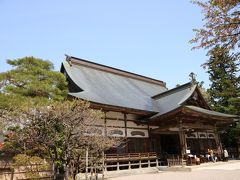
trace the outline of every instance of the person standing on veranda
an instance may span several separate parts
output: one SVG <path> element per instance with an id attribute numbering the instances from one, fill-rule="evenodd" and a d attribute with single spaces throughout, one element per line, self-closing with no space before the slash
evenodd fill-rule
<path id="1" fill-rule="evenodd" d="M 228 152 L 225 147 L 223 154 L 224 156 L 224 161 L 228 161 L 228 155 L 229 157 Z"/>
<path id="2" fill-rule="evenodd" d="M 214 153 L 212 149 L 209 149 L 210 161 L 215 162 Z"/>

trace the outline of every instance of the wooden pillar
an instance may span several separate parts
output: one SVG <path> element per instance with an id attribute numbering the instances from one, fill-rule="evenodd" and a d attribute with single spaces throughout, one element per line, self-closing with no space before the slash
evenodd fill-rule
<path id="1" fill-rule="evenodd" d="M 104 115 L 104 136 L 107 137 L 107 112 L 105 110 Z"/>
<path id="2" fill-rule="evenodd" d="M 201 154 L 201 150 L 200 145 L 201 141 L 200 143 L 201 139 L 199 137 L 199 133 L 200 135 L 199 131 L 195 132 L 197 133 L 198 147 L 199 154 Z"/>
<path id="3" fill-rule="evenodd" d="M 125 138 L 127 138 L 127 115 L 128 114 L 124 113 L 124 120 L 125 134 Z M 125 153 L 129 153 L 128 150 L 128 143 L 127 141 L 125 148 Z"/>
<path id="4" fill-rule="evenodd" d="M 125 137 L 127 137 L 127 115 L 128 114 L 124 113 L 124 118 L 125 132 Z"/>
<path id="5" fill-rule="evenodd" d="M 102 179 L 104 179 L 105 173 L 106 170 L 107 172 L 107 168 L 105 164 L 105 154 L 103 150 L 102 155 Z M 107 137 L 107 111 L 104 111 L 104 136 Z"/>
<path id="6" fill-rule="evenodd" d="M 186 148 L 187 145 L 186 144 L 185 132 L 184 134 L 182 123 L 182 119 L 179 119 L 179 132 L 180 146 L 181 153 L 182 159 L 186 153 L 187 146 Z"/>
<path id="7" fill-rule="evenodd" d="M 147 125 L 148 125 L 148 150 L 146 151 L 150 152 L 151 150 L 151 142 L 152 144 L 151 139 L 150 130 L 149 121 Z"/>
<path id="8" fill-rule="evenodd" d="M 216 123 L 214 129 L 215 138 L 217 149 L 218 154 L 221 156 L 222 156 L 223 152 L 222 146 L 219 134 L 217 131 L 217 128 Z"/>
<path id="9" fill-rule="evenodd" d="M 147 123 L 148 127 L 148 137 L 149 135 L 148 142 L 148 152 L 155 152 L 157 157 L 156 158 L 156 167 L 160 166 L 159 165 L 158 157 L 158 153 L 156 149 L 157 148 L 153 148 L 151 147 L 153 142 L 151 141 L 153 141 L 150 131 L 150 127 L 149 122 Z M 159 146 L 160 149 L 160 153 L 161 151 L 161 147 L 159 141 L 159 138 L 157 138 L 155 144 L 156 142 L 155 146 L 158 146 L 159 144 L 160 148 Z"/>

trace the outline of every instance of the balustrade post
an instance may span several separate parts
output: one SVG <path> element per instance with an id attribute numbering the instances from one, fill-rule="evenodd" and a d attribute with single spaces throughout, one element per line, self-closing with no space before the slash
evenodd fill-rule
<path id="1" fill-rule="evenodd" d="M 120 170 L 119 165 L 119 161 L 117 161 L 117 171 L 119 171 Z"/>
<path id="2" fill-rule="evenodd" d="M 131 167 L 131 161 L 130 154 L 129 152 L 129 157 L 128 168 L 130 171 Z"/>

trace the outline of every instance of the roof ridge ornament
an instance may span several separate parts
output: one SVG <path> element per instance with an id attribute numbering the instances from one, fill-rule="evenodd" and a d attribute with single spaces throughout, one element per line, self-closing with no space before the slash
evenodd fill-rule
<path id="1" fill-rule="evenodd" d="M 66 59 L 66 60 L 71 67 L 72 65 L 72 61 L 71 60 L 72 56 L 70 56 L 66 54 L 65 53 Z"/>

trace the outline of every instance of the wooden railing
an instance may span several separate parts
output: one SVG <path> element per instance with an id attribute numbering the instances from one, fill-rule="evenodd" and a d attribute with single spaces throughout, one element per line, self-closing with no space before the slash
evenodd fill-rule
<path id="1" fill-rule="evenodd" d="M 105 171 L 110 170 L 117 170 L 126 169 L 139 168 L 146 167 L 159 166 L 159 163 L 157 155 L 155 152 L 150 152 L 146 153 L 136 153 L 118 154 L 106 154 L 104 158 L 104 169 Z"/>
<path id="2" fill-rule="evenodd" d="M 140 159 L 142 160 L 155 159 L 157 158 L 157 154 L 154 152 L 150 152 L 146 153 L 134 153 L 118 154 L 105 154 L 105 161 L 109 162 L 113 161 L 117 161 L 134 160 L 140 160 Z"/>

